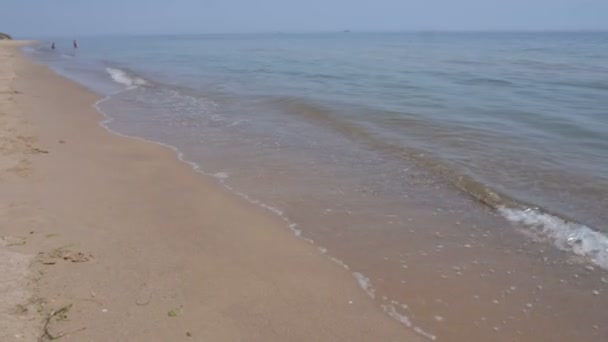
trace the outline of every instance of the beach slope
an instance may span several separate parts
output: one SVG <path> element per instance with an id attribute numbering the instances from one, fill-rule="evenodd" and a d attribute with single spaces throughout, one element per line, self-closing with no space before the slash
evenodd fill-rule
<path id="1" fill-rule="evenodd" d="M 23 58 L 16 43 L 0 42 L 0 237 L 0 341 L 21 341 L 50 340 L 61 335 L 64 341 L 412 341 L 419 340 L 398 322 L 388 317 L 358 286 L 349 272 L 322 255 L 315 246 L 294 237 L 282 220 L 230 193 L 178 160 L 173 150 L 146 141 L 114 135 L 98 124 L 104 118 L 91 105 L 100 99 L 97 95 Z"/>

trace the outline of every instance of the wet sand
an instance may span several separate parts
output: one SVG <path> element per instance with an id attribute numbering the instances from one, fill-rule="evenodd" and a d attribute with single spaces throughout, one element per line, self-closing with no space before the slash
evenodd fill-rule
<path id="1" fill-rule="evenodd" d="M 24 341 L 47 340 L 64 335 L 62 341 L 206 341 L 417 341 L 419 337 L 388 316 L 360 289 L 350 273 L 329 260 L 313 246 L 295 238 L 280 219 L 231 194 L 177 160 L 175 151 L 144 141 L 113 135 L 97 123 L 104 118 L 90 106 L 100 99 L 96 95 L 81 87 L 21 58 L 15 43 L 1 42 L 0 47 L 0 184 L 2 191 L 0 198 L 0 290 L 0 341 Z"/>

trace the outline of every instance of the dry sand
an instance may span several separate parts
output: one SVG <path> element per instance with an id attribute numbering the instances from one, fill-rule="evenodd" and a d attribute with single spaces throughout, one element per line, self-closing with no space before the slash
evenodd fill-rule
<path id="1" fill-rule="evenodd" d="M 46 68 L 24 60 L 13 42 L 1 42 L 0 47 L 0 247 L 0 341 L 23 341 L 50 340 L 44 333 L 45 318 L 63 307 L 69 308 L 50 318 L 47 331 L 54 337 L 65 334 L 60 341 L 413 341 L 419 338 L 390 318 L 359 288 L 350 273 L 327 259 L 312 245 L 293 236 L 281 220 L 233 195 L 179 161 L 172 150 L 150 143 L 111 134 L 98 124 L 103 117 L 90 106 L 99 98 L 85 89 L 54 74 Z"/>

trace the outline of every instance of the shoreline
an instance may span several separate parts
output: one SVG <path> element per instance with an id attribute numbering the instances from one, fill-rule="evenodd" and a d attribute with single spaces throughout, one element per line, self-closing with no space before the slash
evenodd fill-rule
<path id="1" fill-rule="evenodd" d="M 350 274 L 325 257 L 313 246 L 294 237 L 281 220 L 241 199 L 202 177 L 185 162 L 176 162 L 176 150 L 116 134 L 103 126 L 102 113 L 93 109 L 98 96 L 85 88 L 55 74 L 49 69 L 26 60 L 15 48 L 0 44 L 0 49 L 8 52 L 17 79 L 10 80 L 13 92 L 11 99 L 0 99 L 14 103 L 5 116 L 23 115 L 14 129 L 15 140 L 28 142 L 30 150 L 14 148 L 10 152 L 25 161 L 15 172 L 2 169 L 0 180 L 10 196 L 0 200 L 2 220 L 8 223 L 0 232 L 3 237 L 10 236 L 19 243 L 8 248 L 11 252 L 32 258 L 30 281 L 31 298 L 26 306 L 30 334 L 41 333 L 41 320 L 64 307 L 70 307 L 65 319 L 50 319 L 52 334 L 68 333 L 66 340 L 103 341 L 110 337 L 116 340 L 256 340 L 415 340 L 419 338 L 386 315 L 357 285 Z M 25 128 L 33 133 L 27 136 L 22 133 Z M 13 333 L 8 340 L 20 340 Z"/>

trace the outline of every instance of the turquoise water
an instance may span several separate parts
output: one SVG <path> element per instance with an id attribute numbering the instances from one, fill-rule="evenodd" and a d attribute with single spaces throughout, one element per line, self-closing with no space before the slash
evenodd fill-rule
<path id="1" fill-rule="evenodd" d="M 346 33 L 324 34 L 208 35 L 80 38 L 80 49 L 73 50 L 68 40 L 56 39 L 58 50 L 52 51 L 44 44 L 27 50 L 36 60 L 108 97 L 98 105 L 113 121 L 108 124 L 112 130 L 176 146 L 186 158 L 236 192 L 282 216 L 298 235 L 315 241 L 323 251 L 341 260 L 377 289 L 414 307 L 406 316 L 416 318 L 425 329 L 451 340 L 494 340 L 495 327 L 463 329 L 446 329 L 426 314 L 431 302 L 402 295 L 402 280 L 385 281 L 429 263 L 416 257 L 453 252 L 415 273 L 420 283 L 437 283 L 437 295 L 462 287 L 476 295 L 502 286 L 504 279 L 488 277 L 485 285 L 470 277 L 464 286 L 445 282 L 445 270 L 474 268 L 493 259 L 489 273 L 502 269 L 522 281 L 540 278 L 520 300 L 544 300 L 557 310 L 562 303 L 559 291 L 541 298 L 534 289 L 551 287 L 551 281 L 563 281 L 563 271 L 578 275 L 577 267 L 590 266 L 608 270 L 608 112 L 608 33 Z M 565 335 L 575 338 L 599 336 L 606 331 L 583 328 L 606 314 L 576 315 L 565 307 L 558 317 L 564 330 L 538 335 L 534 326 L 529 327 L 528 341 Z M 587 303 L 591 279 L 567 288 L 569 294 L 580 291 L 580 303 Z M 512 333 L 535 321 L 528 316 L 512 326 Z M 520 264 L 548 270 L 540 276 Z M 437 236 L 450 235 L 450 241 L 437 243 Z M 384 302 L 383 307 L 390 314 L 397 310 Z M 476 255 L 465 252 L 477 246 Z M 510 342 L 514 336 L 502 334 Z M 478 310 L 486 316 L 487 307 Z"/>

